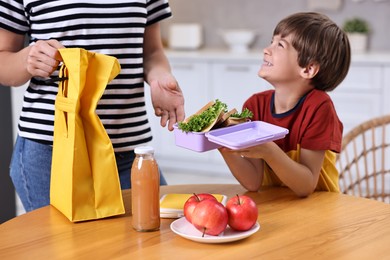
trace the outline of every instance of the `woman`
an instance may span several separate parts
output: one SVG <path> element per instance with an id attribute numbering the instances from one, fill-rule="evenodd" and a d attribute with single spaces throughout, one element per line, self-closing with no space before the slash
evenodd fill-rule
<path id="1" fill-rule="evenodd" d="M 111 1 L 93 0 L 80 2 L 76 0 L 58 1 L 17 1 L 5 0 L 0 7 L 0 83 L 9 86 L 18 86 L 30 81 L 24 96 L 23 108 L 20 117 L 18 135 L 11 164 L 11 178 L 27 212 L 49 204 L 50 178 L 54 117 L 54 102 L 58 87 L 57 83 L 48 83 L 47 78 L 58 76 L 58 69 L 62 60 L 57 49 L 75 47 L 116 57 L 121 65 L 121 72 L 107 87 L 105 92 L 99 103 L 96 111 L 109 135 L 115 151 L 122 189 L 131 187 L 129 173 L 134 156 L 133 149 L 152 140 L 151 131 L 146 113 L 144 93 L 144 80 L 149 84 L 155 114 L 161 118 L 161 125 L 173 131 L 173 124 L 184 119 L 184 100 L 181 90 L 172 74 L 161 43 L 159 22 L 171 16 L 171 11 L 167 0 L 117 0 Z M 24 48 L 24 42 L 29 37 L 29 45 Z M 166 184 L 165 179 L 161 175 L 161 184 Z"/>

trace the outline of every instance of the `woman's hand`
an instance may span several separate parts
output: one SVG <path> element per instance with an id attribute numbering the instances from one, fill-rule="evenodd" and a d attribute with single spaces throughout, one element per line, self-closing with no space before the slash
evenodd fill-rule
<path id="1" fill-rule="evenodd" d="M 41 77 L 45 78 L 51 75 L 57 68 L 62 59 L 58 51 L 59 48 L 64 48 L 64 46 L 56 40 L 39 41 L 27 47 L 24 46 L 25 36 L 8 31 L 0 29 L 0 80 L 1 84 L 9 86 L 21 86 L 33 77 Z"/>
<path id="2" fill-rule="evenodd" d="M 39 77 L 46 78 L 50 76 L 57 68 L 62 60 L 62 58 L 57 50 L 65 47 L 62 44 L 56 40 L 50 40 L 44 41 L 40 40 L 33 45 L 29 47 L 29 50 L 27 58 L 27 63 L 26 68 L 29 74 L 33 77 Z"/>
<path id="3" fill-rule="evenodd" d="M 155 115 L 161 117 L 160 123 L 164 128 L 168 121 L 168 128 L 171 132 L 173 129 L 173 125 L 177 122 L 183 121 L 185 116 L 184 109 L 184 97 L 182 92 L 175 78 L 170 74 L 166 74 L 165 76 L 157 80 L 153 80 L 150 84 L 152 104 L 155 111 Z"/>
<path id="4" fill-rule="evenodd" d="M 153 107 L 155 111 L 155 115 L 161 117 L 160 123 L 162 127 L 165 127 L 168 121 L 168 129 L 172 132 L 173 126 L 176 122 L 183 121 L 185 116 L 184 109 L 184 97 L 182 91 L 173 75 L 172 75 L 170 66 L 167 58 L 165 55 L 162 43 L 159 23 L 155 23 L 146 27 L 144 39 L 144 70 L 146 82 L 149 84 L 151 91 L 151 98 Z"/>

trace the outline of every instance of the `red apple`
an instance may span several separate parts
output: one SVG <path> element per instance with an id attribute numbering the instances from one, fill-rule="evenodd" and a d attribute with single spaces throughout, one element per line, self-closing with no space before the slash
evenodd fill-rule
<path id="1" fill-rule="evenodd" d="M 248 230 L 254 226 L 257 220 L 258 216 L 258 211 L 256 203 L 249 197 L 245 195 L 237 195 L 231 198 L 227 201 L 226 208 L 228 213 L 229 221 L 228 223 L 231 228 L 238 231 L 244 231 Z"/>
<path id="2" fill-rule="evenodd" d="M 203 193 L 197 194 L 193 193 L 195 194 L 188 198 L 184 205 L 183 211 L 184 215 L 188 222 L 192 223 L 191 217 L 194 210 L 194 209 L 199 202 L 204 200 L 206 199 L 210 199 L 216 201 L 218 200 L 213 196 L 214 195 L 207 193 Z"/>
<path id="3" fill-rule="evenodd" d="M 202 236 L 206 234 L 216 236 L 223 232 L 227 226 L 228 220 L 228 214 L 226 209 L 224 205 L 216 200 L 207 199 L 198 203 L 195 208 L 192 214 L 192 223 L 197 229 L 203 233 Z"/>

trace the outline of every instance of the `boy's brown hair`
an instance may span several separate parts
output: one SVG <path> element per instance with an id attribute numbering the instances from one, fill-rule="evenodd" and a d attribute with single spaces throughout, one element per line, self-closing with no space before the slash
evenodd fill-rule
<path id="1" fill-rule="evenodd" d="M 300 67 L 305 67 L 311 63 L 315 63 L 319 65 L 319 70 L 317 74 L 312 80 L 313 86 L 317 89 L 325 91 L 331 91 L 337 87 L 345 78 L 349 69 L 351 57 L 351 53 L 349 41 L 345 32 L 341 29 L 331 20 L 325 15 L 313 12 L 300 12 L 287 17 L 279 22 L 275 29 L 273 34 L 283 37 L 290 35 L 292 36 L 292 46 L 298 51 L 298 63 Z"/>

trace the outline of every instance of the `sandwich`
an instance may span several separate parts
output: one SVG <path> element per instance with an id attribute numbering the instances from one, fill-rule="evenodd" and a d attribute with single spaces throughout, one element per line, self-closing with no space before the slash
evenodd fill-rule
<path id="1" fill-rule="evenodd" d="M 245 109 L 240 113 L 235 109 L 228 111 L 226 104 L 217 99 L 215 101 L 211 101 L 208 103 L 194 114 L 187 118 L 182 122 L 178 122 L 178 128 L 185 132 L 207 132 L 213 129 L 223 127 L 239 124 L 248 121 L 253 115 L 253 113 L 247 109 Z"/>
<path id="2" fill-rule="evenodd" d="M 194 114 L 187 118 L 183 121 L 178 123 L 178 128 L 185 132 L 207 132 L 211 130 L 217 122 L 221 120 L 223 114 L 227 112 L 227 105 L 219 100 L 217 98 L 215 101 L 211 101 L 204 106 Z"/>
<path id="3" fill-rule="evenodd" d="M 218 127 L 225 127 L 240 124 L 246 122 L 252 118 L 253 114 L 250 110 L 246 108 L 240 113 L 239 113 L 235 108 L 224 114 L 220 123 L 218 123 Z"/>

